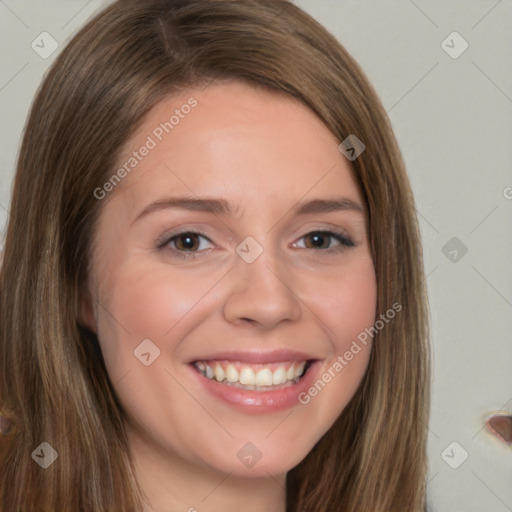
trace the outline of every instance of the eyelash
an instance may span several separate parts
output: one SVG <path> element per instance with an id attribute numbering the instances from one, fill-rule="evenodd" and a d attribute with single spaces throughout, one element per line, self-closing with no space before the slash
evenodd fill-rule
<path id="1" fill-rule="evenodd" d="M 188 259 L 196 258 L 201 251 L 184 251 L 167 247 L 171 242 L 183 235 L 198 235 L 212 243 L 210 239 L 203 233 L 199 231 L 193 231 L 185 230 L 180 232 L 165 236 L 164 240 L 156 243 L 159 250 L 167 250 L 172 251 L 177 258 Z M 309 250 L 320 251 L 329 255 L 340 252 L 350 247 L 356 246 L 352 240 L 342 233 L 326 230 L 313 230 L 302 236 L 301 239 L 314 234 L 319 234 L 333 238 L 341 244 L 327 249 L 315 248 Z"/>

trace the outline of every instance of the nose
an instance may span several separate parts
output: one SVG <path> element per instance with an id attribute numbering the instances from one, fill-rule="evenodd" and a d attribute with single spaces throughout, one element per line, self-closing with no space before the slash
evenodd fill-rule
<path id="1" fill-rule="evenodd" d="M 229 295 L 224 305 L 224 317 L 228 322 L 237 324 L 248 323 L 256 325 L 264 329 L 270 329 L 285 321 L 297 321 L 301 315 L 301 301 L 294 291 L 294 280 L 289 269 L 288 270 L 278 256 L 271 256 L 269 252 L 265 251 L 251 264 L 238 257 L 230 276 L 230 284 Z"/>

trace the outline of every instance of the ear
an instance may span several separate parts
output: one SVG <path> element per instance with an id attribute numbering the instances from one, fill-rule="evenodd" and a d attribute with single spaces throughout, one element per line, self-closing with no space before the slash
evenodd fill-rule
<path id="1" fill-rule="evenodd" d="M 93 298 L 90 292 L 86 289 L 82 289 L 79 294 L 78 317 L 78 323 L 92 332 L 96 334 L 97 329 L 96 328 L 96 312 L 95 308 L 93 304 Z"/>

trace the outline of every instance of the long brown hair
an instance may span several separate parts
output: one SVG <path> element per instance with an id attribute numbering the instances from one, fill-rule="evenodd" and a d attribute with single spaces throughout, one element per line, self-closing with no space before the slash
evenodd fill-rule
<path id="1" fill-rule="evenodd" d="M 97 338 L 78 323 L 80 297 L 88 276 L 94 228 L 103 203 L 93 194 L 112 174 L 118 153 L 146 114 L 162 98 L 209 81 L 241 80 L 295 97 L 315 113 L 340 142 L 353 133 L 367 148 L 351 165 L 368 210 L 370 243 L 377 279 L 377 319 L 398 303 L 402 310 L 375 335 L 369 366 L 362 384 L 334 425 L 298 466 L 289 472 L 287 480 L 287 512 L 418 512 L 424 509 L 427 468 L 426 445 L 430 403 L 430 363 L 428 315 L 420 240 L 413 198 L 402 159 L 385 111 L 364 73 L 343 47 L 318 23 L 287 0 L 127 0 L 115 2 L 89 22 L 72 40 L 52 65 L 33 103 L 20 150 L 0 279 L 0 334 L 1 412 L 13 421 L 14 431 L 1 439 L 0 508 L 4 512 L 57 511 L 141 511 L 141 503 L 124 429 L 123 412 L 105 368 Z M 57 461 L 45 470 L 34 462 L 33 452 L 45 441 L 59 453 Z"/>

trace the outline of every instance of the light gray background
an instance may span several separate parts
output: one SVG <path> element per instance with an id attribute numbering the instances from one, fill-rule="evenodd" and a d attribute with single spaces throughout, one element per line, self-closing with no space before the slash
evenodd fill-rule
<path id="1" fill-rule="evenodd" d="M 511 287 L 512 229 L 512 0 L 447 1 L 421 0 L 368 1 L 340 0 L 298 0 L 294 2 L 309 12 L 336 36 L 366 71 L 388 112 L 405 159 L 416 198 L 424 246 L 426 271 L 431 307 L 434 360 L 433 404 L 429 441 L 430 473 L 428 492 L 433 512 L 512 512 L 512 449 L 492 437 L 484 427 L 484 420 L 490 412 L 512 411 L 512 291 Z M 0 236 L 5 229 L 16 156 L 25 119 L 38 84 L 64 44 L 105 1 L 99 0 L 34 1 L 0 0 L 1 57 L 0 94 L 1 119 L 0 131 Z M 30 46 L 46 30 L 60 45 L 48 59 L 41 58 Z M 470 47 L 456 59 L 447 54 L 441 43 L 456 30 Z M 452 53 L 462 48 L 462 40 L 448 38 Z"/>

